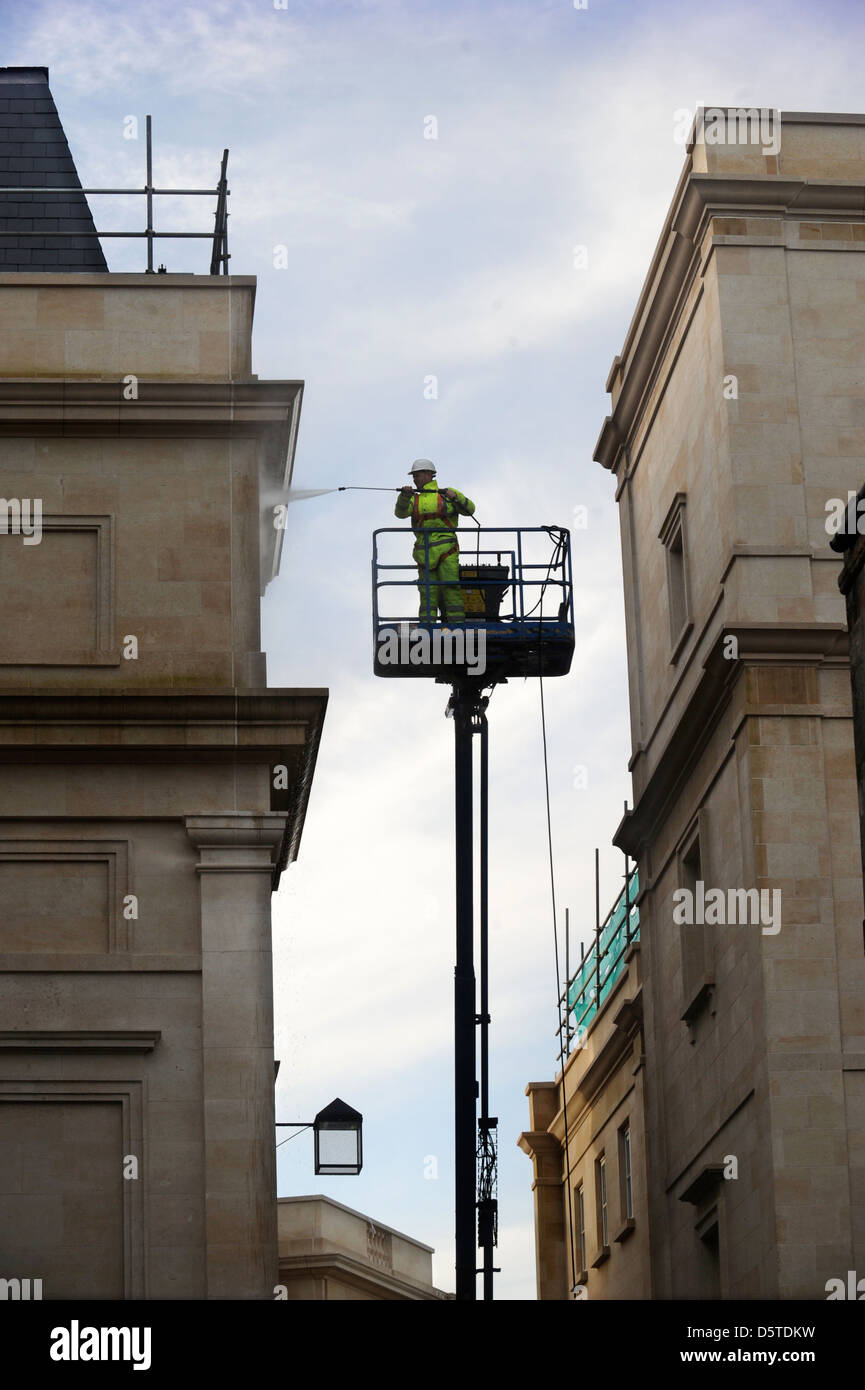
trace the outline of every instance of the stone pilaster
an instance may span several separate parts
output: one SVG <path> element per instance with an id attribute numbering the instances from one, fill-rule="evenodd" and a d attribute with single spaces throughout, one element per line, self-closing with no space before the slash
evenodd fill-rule
<path id="1" fill-rule="evenodd" d="M 204 1081 L 204 1136 L 206 1275 L 208 1298 L 269 1299 L 278 1280 L 277 1253 L 272 976 L 270 909 L 271 881 L 286 822 L 283 814 L 196 815 L 186 819 L 186 830 L 199 852 L 202 972 L 202 1046 Z"/>
<path id="2" fill-rule="evenodd" d="M 538 1299 L 559 1301 L 568 1299 L 567 1234 L 564 1211 L 564 1189 L 562 1169 L 562 1147 L 558 1138 L 549 1132 L 547 1126 L 553 1121 L 558 1105 L 558 1083 L 530 1083 L 526 1090 L 530 1100 L 530 1130 L 523 1133 L 518 1140 L 519 1147 L 531 1158 L 533 1167 L 534 1214 Z"/>

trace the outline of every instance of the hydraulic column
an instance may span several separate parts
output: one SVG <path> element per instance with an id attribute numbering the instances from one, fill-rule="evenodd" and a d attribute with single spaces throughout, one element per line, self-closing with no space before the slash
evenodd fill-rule
<path id="1" fill-rule="evenodd" d="M 473 950 L 473 827 L 472 718 L 477 696 L 468 685 L 454 685 L 451 699 L 455 734 L 456 941 L 454 1011 L 455 1025 L 455 1196 L 456 1300 L 474 1300 L 476 1296 L 476 1200 L 475 1177 L 477 1086 L 475 1036 L 476 1001 Z"/>
<path id="2" fill-rule="evenodd" d="M 487 859 L 488 821 L 488 760 L 486 708 L 488 701 L 476 681 L 455 682 L 449 708 L 455 724 L 456 945 L 455 992 L 455 1171 L 456 1299 L 476 1300 L 477 1248 L 483 1248 L 484 1299 L 493 1297 L 493 1252 L 497 1227 L 495 1118 L 489 1116 L 488 1047 L 488 882 Z M 474 919 L 473 734 L 481 737 L 480 786 L 480 924 L 481 1012 L 477 1014 L 474 963 Z M 478 1024 L 481 1030 L 481 1117 L 477 1116 L 478 1094 L 476 1036 Z"/>

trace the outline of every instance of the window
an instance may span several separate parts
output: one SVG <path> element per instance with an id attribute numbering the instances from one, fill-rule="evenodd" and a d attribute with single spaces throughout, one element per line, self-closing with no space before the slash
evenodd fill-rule
<path id="1" fill-rule="evenodd" d="M 677 493 L 659 534 L 666 551 L 666 571 L 671 653 L 670 662 L 676 661 L 693 626 L 690 609 L 685 521 L 685 493 Z"/>
<path id="2" fill-rule="evenodd" d="M 632 1186 L 631 1161 L 631 1143 L 629 1123 L 623 1126 L 619 1132 L 619 1150 L 621 1189 L 621 1202 L 623 1221 L 632 1220 L 634 1216 Z"/>
<path id="3" fill-rule="evenodd" d="M 577 1188 L 577 1199 L 579 1238 L 580 1272 L 585 1271 L 587 1267 L 586 1254 L 585 1225 L 585 1212 L 584 1189 L 582 1181 Z"/>
<path id="4" fill-rule="evenodd" d="M 724 1190 L 732 1185 L 724 1182 L 725 1164 L 718 1161 L 706 1162 L 694 1173 L 688 1186 L 680 1195 L 680 1201 L 688 1203 L 695 1209 L 694 1230 L 697 1237 L 695 1258 L 690 1258 L 685 1254 L 681 1270 L 674 1270 L 672 1297 L 703 1298 L 716 1301 L 730 1296 L 724 1271 L 726 1259 L 724 1233 L 722 1228 L 724 1207 L 726 1200 Z"/>
<path id="5" fill-rule="evenodd" d="M 702 878 L 702 856 L 699 829 L 697 829 L 688 841 L 682 851 L 681 858 L 680 886 L 690 892 L 693 898 L 697 891 L 697 884 Z"/>
<path id="6" fill-rule="evenodd" d="M 700 810 L 696 821 L 685 836 L 679 851 L 679 888 L 688 895 L 676 910 L 680 912 L 679 923 L 682 970 L 682 1019 L 690 1024 L 710 1002 L 713 983 L 713 968 L 714 954 L 711 934 L 713 927 L 700 920 L 707 873 L 705 848 L 708 844 L 708 826 L 705 812 Z"/>
<path id="7" fill-rule="evenodd" d="M 598 1226 L 599 1244 L 602 1250 L 609 1246 L 608 1230 L 606 1159 L 603 1153 L 596 1162 L 596 1173 L 598 1216 Z"/>
<path id="8" fill-rule="evenodd" d="M 671 643 L 675 644 L 687 621 L 687 606 L 683 536 L 680 524 L 667 548 L 668 556 L 668 570 Z"/>
<path id="9" fill-rule="evenodd" d="M 719 1225 L 716 1213 L 713 1219 L 700 1236 L 700 1245 L 701 1257 L 698 1261 L 702 1288 L 692 1296 L 701 1297 L 715 1301 L 720 1300 L 722 1296 L 720 1256 Z"/>

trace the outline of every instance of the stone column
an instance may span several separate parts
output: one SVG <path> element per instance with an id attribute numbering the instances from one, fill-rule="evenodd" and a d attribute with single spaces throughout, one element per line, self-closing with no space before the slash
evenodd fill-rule
<path id="1" fill-rule="evenodd" d="M 206 1266 L 207 1299 L 271 1299 L 278 1277 L 275 1141 L 272 964 L 270 912 L 271 878 L 287 818 L 282 814 L 194 815 L 186 819 L 187 832 L 198 850 L 201 904 L 202 1014 Z"/>
<path id="2" fill-rule="evenodd" d="M 543 1301 L 568 1299 L 570 1273 L 567 1262 L 568 1236 L 565 1219 L 565 1199 L 562 1143 L 549 1130 L 559 1108 L 560 1090 L 558 1082 L 534 1082 L 525 1088 L 530 1102 L 530 1130 L 522 1134 L 518 1141 L 519 1147 L 532 1159 L 534 1172 L 533 1184 L 537 1282 L 537 1298 Z"/>

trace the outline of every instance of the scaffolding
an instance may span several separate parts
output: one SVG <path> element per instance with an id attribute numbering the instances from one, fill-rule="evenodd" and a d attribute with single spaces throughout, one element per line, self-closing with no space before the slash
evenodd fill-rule
<path id="1" fill-rule="evenodd" d="M 76 186 L 48 187 L 29 185 L 19 187 L 1 186 L 0 196 L 17 195 L 62 196 L 68 199 L 71 193 L 80 193 L 86 196 L 143 196 L 146 200 L 146 224 L 144 229 L 134 231 L 94 230 L 97 238 L 145 239 L 147 243 L 145 274 L 154 272 L 154 240 L 198 239 L 211 241 L 210 275 L 227 274 L 229 260 L 227 223 L 228 219 L 227 200 L 230 193 L 227 178 L 228 148 L 223 151 L 219 178 L 215 188 L 199 189 L 158 188 L 153 185 L 152 162 L 152 125 L 149 113 L 145 118 L 146 129 L 145 150 L 146 174 L 144 187 L 138 188 L 84 188 Z M 213 231 L 159 231 L 155 230 L 153 199 L 160 196 L 199 196 L 216 197 Z M 14 237 L 46 239 L 69 239 L 69 230 L 22 230 L 15 226 Z"/>
<path id="2" fill-rule="evenodd" d="M 566 984 L 558 1003 L 565 1019 L 564 1040 L 560 1046 L 559 1061 L 563 1063 L 570 1054 L 574 1041 L 580 1047 L 589 1027 L 606 1001 L 624 970 L 629 949 L 640 937 L 638 898 L 639 890 L 638 868 L 626 859 L 625 885 L 602 923 L 599 919 L 598 902 L 597 857 L 596 850 L 596 921 L 591 944 L 586 952 L 582 942 L 580 965 L 570 976 L 568 945 L 566 960 Z"/>

